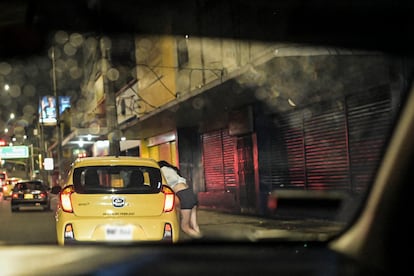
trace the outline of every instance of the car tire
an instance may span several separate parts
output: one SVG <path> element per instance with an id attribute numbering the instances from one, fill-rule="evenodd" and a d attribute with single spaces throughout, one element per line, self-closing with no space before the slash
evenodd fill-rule
<path id="1" fill-rule="evenodd" d="M 18 208 L 13 208 L 12 206 L 11 211 L 12 212 L 17 212 L 18 210 Z"/>

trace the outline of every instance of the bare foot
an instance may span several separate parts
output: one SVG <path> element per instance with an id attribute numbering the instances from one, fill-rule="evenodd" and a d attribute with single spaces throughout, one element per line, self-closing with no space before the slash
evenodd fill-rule
<path id="1" fill-rule="evenodd" d="M 182 229 L 184 233 L 185 233 L 191 237 L 194 238 L 201 238 L 202 236 L 201 232 L 199 231 L 197 231 L 191 228 L 186 228 L 188 229 Z"/>

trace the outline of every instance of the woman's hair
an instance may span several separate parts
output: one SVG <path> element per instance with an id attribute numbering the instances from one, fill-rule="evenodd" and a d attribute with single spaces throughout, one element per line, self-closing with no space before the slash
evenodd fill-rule
<path id="1" fill-rule="evenodd" d="M 160 168 L 166 166 L 164 167 L 169 167 L 175 170 L 179 176 L 182 176 L 180 171 L 179 168 L 171 164 L 164 160 L 160 160 L 159 162 L 158 160 L 158 166 L 159 164 Z"/>

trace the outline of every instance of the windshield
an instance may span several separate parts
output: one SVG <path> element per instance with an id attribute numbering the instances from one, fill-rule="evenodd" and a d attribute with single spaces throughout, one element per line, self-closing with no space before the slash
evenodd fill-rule
<path id="1" fill-rule="evenodd" d="M 166 215 L 159 220 L 171 222 L 172 234 L 163 226 L 163 238 L 174 234 L 176 219 L 170 212 L 176 212 L 179 221 L 183 210 L 196 208 L 199 231 L 196 238 L 225 241 L 327 241 L 348 227 L 365 203 L 401 109 L 412 78 L 412 60 L 387 49 L 330 43 L 299 41 L 270 30 L 258 30 L 254 20 L 243 21 L 244 15 L 223 2 L 219 9 L 200 0 L 184 13 L 182 22 L 177 21 L 175 12 L 167 15 L 166 20 L 146 21 L 140 16 L 150 12 L 143 7 L 124 9 L 112 26 L 108 13 L 115 4 L 110 1 L 87 1 L 88 5 L 57 7 L 56 14 L 43 5 L 32 4 L 16 12 L 15 20 L 28 20 L 35 26 L 34 31 L 19 24 L 11 24 L 28 33 L 22 40 L 14 39 L 1 47 L 0 66 L 0 138 L 6 144 L 0 147 L 0 159 L 16 164 L 7 176 L 42 180 L 48 188 L 74 186 L 68 190 L 75 206 L 82 209 L 82 223 L 96 221 L 98 216 L 88 206 L 109 206 L 119 194 L 129 212 L 112 212 L 118 214 L 134 214 L 134 220 L 111 229 L 102 227 L 92 240 L 104 239 L 103 233 L 112 233 L 111 239 L 133 239 L 139 236 L 135 232 L 149 224 L 148 220 L 135 228 L 142 207 L 146 217 Z M 58 245 L 58 238 L 86 238 L 71 217 L 72 234 L 59 229 L 60 221 L 77 214 L 71 209 L 62 210 L 63 197 L 51 192 L 52 212 L 22 212 L 10 215 L 10 227 L 20 227 L 21 220 L 26 216 L 27 228 L 41 234 L 37 236 L 14 237 L 11 230 L 0 229 L 0 239 L 7 244 L 40 243 Z M 147 158 L 158 162 L 165 160 L 178 170 L 179 177 L 174 183 L 156 166 L 119 164 L 114 161 L 76 168 L 73 163 L 79 159 L 104 156 Z M 178 197 L 166 208 L 167 194 L 161 184 L 169 185 Z M 135 194 L 161 194 L 156 199 L 146 198 L 145 204 L 130 195 Z M 178 227 L 180 235 L 178 242 L 186 242 L 195 238 Z M 0 213 L 10 212 L 9 199 L 0 201 Z M 71 24 L 59 24 L 59 16 L 72 18 Z M 244 36 L 246 30 L 254 30 L 255 36 Z M 220 17 L 232 17 L 230 26 Z M 221 16 L 205 16 L 218 10 Z M 269 14 L 263 6 L 257 13 Z M 275 14 L 287 11 L 281 7 Z M 148 234 L 150 241 L 157 239 Z"/>

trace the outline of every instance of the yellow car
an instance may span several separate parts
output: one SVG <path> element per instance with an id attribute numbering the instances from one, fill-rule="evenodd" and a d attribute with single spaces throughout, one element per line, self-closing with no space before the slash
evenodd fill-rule
<path id="1" fill-rule="evenodd" d="M 59 201 L 55 216 L 57 240 L 59 245 L 86 243 L 124 243 L 147 242 L 167 242 L 174 243 L 179 240 L 179 215 L 176 205 L 174 192 L 168 187 L 156 161 L 152 159 L 126 156 L 105 156 L 103 157 L 94 157 L 80 158 L 73 163 L 64 187 L 59 194 Z"/>
<path id="2" fill-rule="evenodd" d="M 10 177 L 12 178 L 7 178 L 4 182 L 2 186 L 2 195 L 3 199 L 6 199 L 11 197 L 13 191 L 14 185 L 22 178 L 14 177 Z"/>

